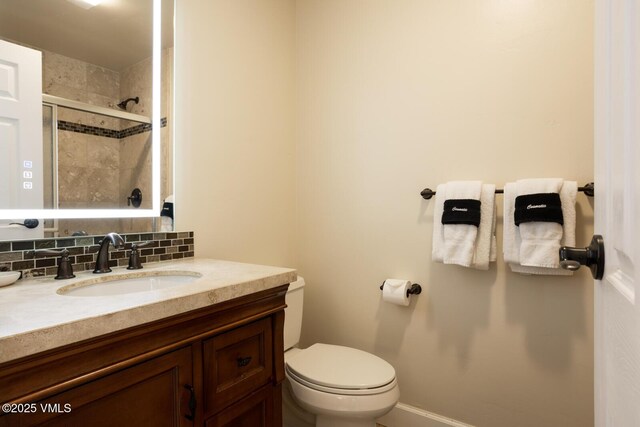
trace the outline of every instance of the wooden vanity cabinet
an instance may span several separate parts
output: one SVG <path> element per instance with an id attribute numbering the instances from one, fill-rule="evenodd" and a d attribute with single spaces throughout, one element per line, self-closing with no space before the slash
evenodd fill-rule
<path id="1" fill-rule="evenodd" d="M 15 413 L 0 413 L 0 426 L 146 426 L 271 427 L 282 425 L 281 402 L 281 383 L 284 379 L 283 333 L 286 285 L 200 309 L 37 354 L 0 365 L 0 403 L 12 403 Z"/>
<path id="2" fill-rule="evenodd" d="M 38 425 L 62 427 L 73 425 L 90 425 L 96 427 L 131 426 L 191 426 L 191 422 L 185 418 L 184 394 L 189 392 L 182 389 L 181 385 L 192 383 L 192 357 L 190 348 L 183 348 L 116 372 L 43 399 L 39 400 L 33 414 L 20 414 L 22 425 Z"/>

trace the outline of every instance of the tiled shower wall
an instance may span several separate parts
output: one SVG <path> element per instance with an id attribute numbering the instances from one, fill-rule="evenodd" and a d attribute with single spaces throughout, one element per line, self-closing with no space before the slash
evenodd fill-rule
<path id="1" fill-rule="evenodd" d="M 23 271 L 23 277 L 33 277 L 56 276 L 58 255 L 45 255 L 37 251 L 41 249 L 61 249 L 65 248 L 69 251 L 74 273 L 94 269 L 97 253 L 102 236 L 91 236 L 86 237 L 9 241 L 0 241 L 0 270 Z M 126 244 L 124 249 L 110 248 L 110 267 L 127 266 L 130 249 L 133 243 L 140 242 L 153 241 L 149 247 L 140 248 L 140 259 L 143 264 L 194 257 L 194 232 L 171 232 L 167 233 L 142 233 L 120 234 L 125 240 Z"/>
<path id="2" fill-rule="evenodd" d="M 62 108 L 58 108 L 58 119 L 64 122 L 58 131 L 59 143 L 59 169 L 60 207 L 67 208 L 81 207 L 100 208 L 126 207 L 127 197 L 135 187 L 140 188 L 143 193 L 142 208 L 151 208 L 151 132 L 140 132 L 138 123 Z M 104 107 L 114 108 L 122 99 L 139 96 L 139 104 L 129 103 L 127 111 L 146 116 L 151 116 L 151 58 L 145 59 L 119 72 L 46 51 L 43 54 L 43 92 Z M 159 131 L 161 136 L 161 195 L 163 199 L 172 193 L 172 144 L 171 121 L 173 58 L 173 47 L 162 51 L 162 79 L 161 112 L 163 124 Z M 118 229 L 124 232 L 152 231 L 152 222 L 148 219 L 139 218 L 123 220 L 113 219 L 103 220 L 100 224 L 104 230 Z M 96 222 L 80 220 L 60 220 L 58 227 L 62 235 L 71 235 L 74 231 L 87 230 L 92 234 L 104 231 L 88 228 Z"/>

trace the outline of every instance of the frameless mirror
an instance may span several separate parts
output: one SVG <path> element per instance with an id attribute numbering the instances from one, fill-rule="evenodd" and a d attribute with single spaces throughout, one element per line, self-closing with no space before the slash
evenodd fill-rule
<path id="1" fill-rule="evenodd" d="M 110 229 L 124 232 L 160 230 L 157 221 L 149 219 L 160 215 L 161 201 L 171 197 L 173 192 L 172 165 L 172 130 L 173 0 L 1 0 L 0 5 L 0 135 L 6 143 L 0 146 L 0 216 L 0 225 L 26 232 L 26 227 L 7 223 L 11 221 L 20 223 L 22 218 L 40 218 L 41 235 L 0 233 L 0 239 L 54 237 L 78 233 L 96 234 Z"/>

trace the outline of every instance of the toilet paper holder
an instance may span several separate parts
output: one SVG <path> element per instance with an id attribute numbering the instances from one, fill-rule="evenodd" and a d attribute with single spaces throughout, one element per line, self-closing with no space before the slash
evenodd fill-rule
<path id="1" fill-rule="evenodd" d="M 421 293 L 422 289 L 420 285 L 416 283 L 412 284 L 410 289 L 407 290 L 407 297 L 409 297 L 409 295 L 417 295 Z M 383 290 L 384 286 L 384 281 L 380 286 L 379 290 Z"/>

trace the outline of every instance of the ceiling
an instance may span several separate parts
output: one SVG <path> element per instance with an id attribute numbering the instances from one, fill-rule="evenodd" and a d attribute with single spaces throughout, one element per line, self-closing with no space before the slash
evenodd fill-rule
<path id="1" fill-rule="evenodd" d="M 103 0 L 101 4 L 88 10 L 77 6 L 66 0 L 0 0 L 0 38 L 43 50 L 47 50 L 117 71 L 121 70 L 152 55 L 152 0 Z M 173 0 L 162 0 L 162 30 L 163 48 L 173 46 Z"/>

